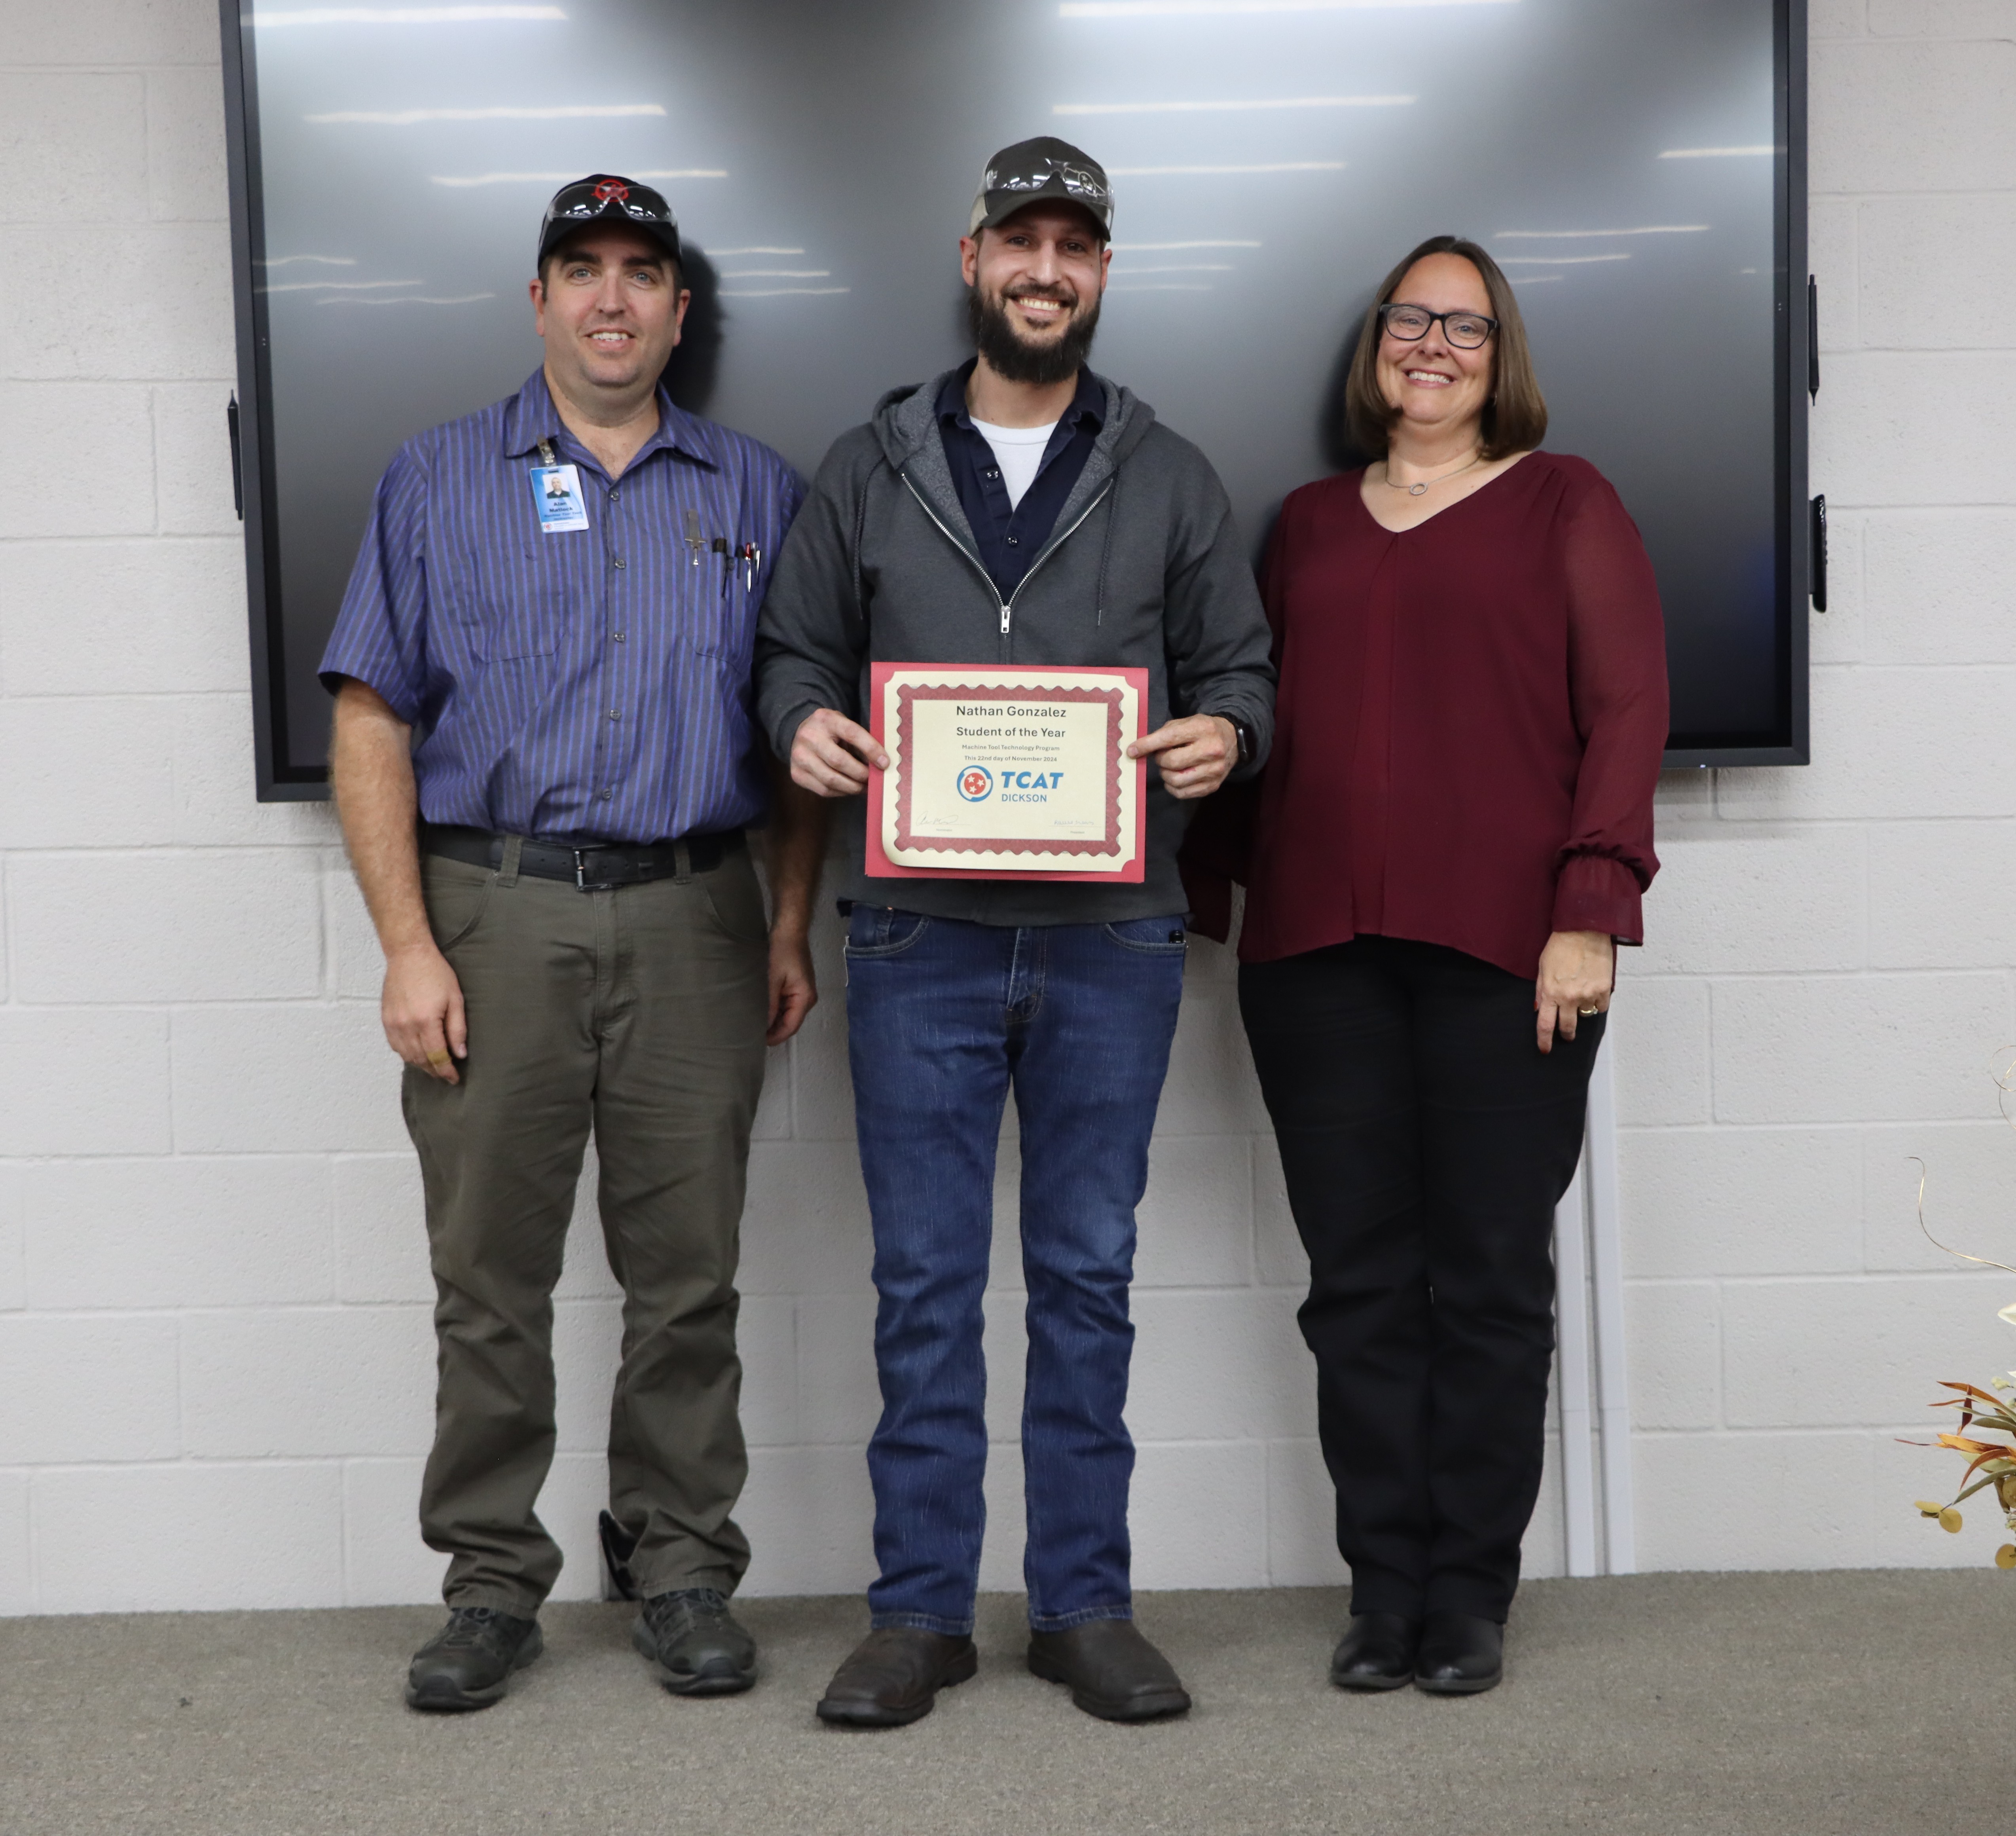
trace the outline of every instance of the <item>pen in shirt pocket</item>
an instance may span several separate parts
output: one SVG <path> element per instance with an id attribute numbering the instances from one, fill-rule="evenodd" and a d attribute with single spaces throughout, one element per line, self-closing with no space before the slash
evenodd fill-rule
<path id="1" fill-rule="evenodd" d="M 722 557 L 723 567 L 720 597 L 725 599 L 728 597 L 729 585 L 733 571 L 733 560 L 727 538 L 718 536 L 711 539 L 711 550 Z"/>

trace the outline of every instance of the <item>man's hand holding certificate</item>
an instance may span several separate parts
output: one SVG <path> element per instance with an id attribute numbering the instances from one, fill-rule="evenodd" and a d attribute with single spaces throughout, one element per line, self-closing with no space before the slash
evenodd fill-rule
<path id="1" fill-rule="evenodd" d="M 877 664 L 871 666 L 871 722 L 891 761 L 870 783 L 866 869 L 873 877 L 975 873 L 989 877 L 1087 877 L 1138 882 L 1143 874 L 1143 765 L 1127 753 L 1141 731 L 1147 673 L 1141 669 L 994 668 Z"/>
<path id="2" fill-rule="evenodd" d="M 1157 756 L 1165 787 L 1178 799 L 1201 797 L 1216 789 L 1237 760 L 1237 736 L 1229 722 L 1216 716 L 1187 716 L 1143 736 L 1147 671 L 1137 668 L 995 668 L 876 663 L 871 666 L 871 731 L 829 709 L 804 721 L 792 747 L 790 772 L 800 786 L 829 797 L 869 792 L 865 868 L 872 877 L 945 876 L 1139 881 L 1143 877 L 1145 759 Z"/>

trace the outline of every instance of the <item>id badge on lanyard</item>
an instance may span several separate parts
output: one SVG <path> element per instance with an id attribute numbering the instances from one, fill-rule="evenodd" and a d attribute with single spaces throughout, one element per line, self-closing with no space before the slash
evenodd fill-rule
<path id="1" fill-rule="evenodd" d="M 529 476 L 541 529 L 546 534 L 588 529 L 589 524 L 583 494 L 576 466 L 557 463 L 551 441 L 542 438 L 538 445 L 542 463 L 530 469 Z"/>

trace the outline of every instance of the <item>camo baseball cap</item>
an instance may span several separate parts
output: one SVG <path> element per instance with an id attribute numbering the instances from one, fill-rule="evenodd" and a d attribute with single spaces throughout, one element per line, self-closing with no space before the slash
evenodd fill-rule
<path id="1" fill-rule="evenodd" d="M 999 151 L 987 164 L 971 212 L 968 234 L 977 236 L 982 229 L 996 226 L 1026 205 L 1040 200 L 1053 199 L 1080 206 L 1094 217 L 1103 236 L 1110 238 L 1113 212 L 1111 193 L 1106 170 L 1080 149 L 1057 138 L 1042 136 L 1025 140 Z"/>

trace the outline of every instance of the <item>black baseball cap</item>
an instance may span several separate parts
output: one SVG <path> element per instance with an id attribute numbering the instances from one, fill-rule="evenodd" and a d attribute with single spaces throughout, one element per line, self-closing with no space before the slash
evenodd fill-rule
<path id="1" fill-rule="evenodd" d="M 660 243 L 677 263 L 682 258 L 676 218 L 664 197 L 655 189 L 619 175 L 596 173 L 562 187 L 549 203 L 541 227 L 536 265 L 542 266 L 550 252 L 563 238 L 576 231 L 601 223 L 612 223 L 635 229 Z"/>
<path id="2" fill-rule="evenodd" d="M 1078 205 L 1093 216 L 1103 235 L 1110 238 L 1113 212 L 1111 193 L 1105 169 L 1077 146 L 1053 137 L 1043 136 L 1025 140 L 1002 149 L 988 161 L 973 207 L 967 233 L 976 236 L 982 229 L 996 226 L 1017 211 L 1037 200 L 1054 199 Z"/>

